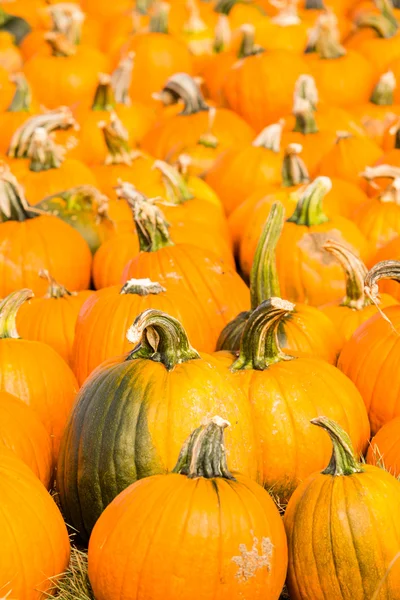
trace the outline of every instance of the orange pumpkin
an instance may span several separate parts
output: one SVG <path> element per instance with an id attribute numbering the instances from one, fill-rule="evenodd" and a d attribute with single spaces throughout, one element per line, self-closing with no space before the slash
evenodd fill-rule
<path id="1" fill-rule="evenodd" d="M 338 366 L 355 384 L 360 391 L 368 411 L 373 435 L 386 423 L 400 414 L 399 396 L 400 382 L 397 376 L 396 365 L 399 358 L 398 329 L 400 325 L 400 312 L 398 306 L 391 306 L 384 309 L 382 314 L 378 313 L 360 326 L 344 347 L 339 357 Z M 365 284 L 369 291 L 370 297 L 376 298 L 378 291 L 377 282 L 386 278 L 398 281 L 400 276 L 399 261 L 384 261 L 372 267 L 365 280 Z M 386 385 L 390 379 L 390 386 Z"/>
<path id="2" fill-rule="evenodd" d="M 384 261 L 393 260 L 400 261 L 400 237 L 395 237 L 392 241 L 380 248 L 371 261 L 373 265 L 379 262 Z M 388 294 L 400 301 L 400 287 L 395 280 L 387 279 L 383 279 L 379 285 L 380 290 L 385 294 Z"/>
<path id="3" fill-rule="evenodd" d="M 56 459 L 61 436 L 74 401 L 78 386 L 72 371 L 55 350 L 45 343 L 20 339 L 16 327 L 16 319 L 18 310 L 22 303 L 32 296 L 32 292 L 26 289 L 10 294 L 0 304 L 0 390 L 16 395 L 34 410 L 46 428 L 51 437 L 54 458 Z"/>
<path id="4" fill-rule="evenodd" d="M 399 433 L 400 417 L 396 417 L 385 424 L 371 440 L 367 455 L 367 463 L 373 465 L 379 466 L 392 474 L 396 479 L 400 474 L 399 451 L 399 446 L 400 440 Z"/>
<path id="5" fill-rule="evenodd" d="M 89 287 L 91 266 L 91 253 L 87 244 L 78 232 L 57 217 L 45 214 L 38 214 L 27 202 L 17 181 L 6 164 L 0 164 L 0 193 L 1 199 L 0 222 L 0 298 L 28 284 L 38 296 L 46 293 L 46 284 L 38 275 L 39 269 L 47 269 L 58 280 L 64 281 L 68 288 L 78 291 Z"/>
<path id="6" fill-rule="evenodd" d="M 52 483 L 53 462 L 51 437 L 33 410 L 22 401 L 13 395 L 3 391 L 0 395 L 0 455 L 3 448 L 8 448 L 26 464 L 40 480 L 47 489 Z"/>
<path id="7" fill-rule="evenodd" d="M 52 592 L 57 578 L 67 569 L 70 555 L 70 545 L 67 529 L 59 510 L 54 501 L 43 485 L 25 463 L 11 452 L 6 453 L 3 449 L 0 453 L 0 492 L 2 500 L 2 509 L 0 513 L 0 524 L 2 531 L 0 546 L 0 589 L 4 598 L 14 598 L 30 600 L 39 600 Z"/>
<path id="8" fill-rule="evenodd" d="M 14 43 L 14 34 L 4 30 L 0 32 L 0 66 L 10 73 L 15 73 L 20 71 L 22 67 L 22 58 L 21 53 Z"/>
<path id="9" fill-rule="evenodd" d="M 369 440 L 369 424 L 362 398 L 353 383 L 333 366 L 318 358 L 302 356 L 296 358 L 282 351 L 278 338 L 278 328 L 287 314 L 293 311 L 294 305 L 279 298 L 270 298 L 253 311 L 247 322 L 242 335 L 239 354 L 222 352 L 215 355 L 216 362 L 225 365 L 227 380 L 237 388 L 242 389 L 249 399 L 252 409 L 260 446 L 261 468 L 261 483 L 281 502 L 286 502 L 301 481 L 327 462 L 329 454 L 329 443 L 321 433 L 310 426 L 310 419 L 326 414 L 347 426 L 358 452 L 363 452 Z"/>
<path id="10" fill-rule="evenodd" d="M 140 313 L 147 309 L 154 308 L 164 311 L 178 319 L 184 326 L 192 343 L 201 351 L 210 352 L 214 350 L 214 343 L 208 339 L 206 326 L 202 321 L 202 315 L 197 306 L 189 296 L 181 290 L 177 292 L 169 292 L 159 284 L 146 279 L 133 279 L 126 282 L 123 287 L 119 286 L 112 286 L 95 293 L 82 307 L 76 323 L 75 340 L 73 350 L 73 369 L 80 385 L 103 362 L 108 359 L 125 354 L 131 349 L 131 344 L 126 336 L 126 332 L 131 324 Z"/>
<path id="11" fill-rule="evenodd" d="M 0 80 L 1 90 L 0 107 L 0 111 L 2 112 L 6 111 L 8 107 L 12 101 L 14 94 L 15 90 L 15 86 L 10 80 L 10 76 L 8 72 L 4 68 L 0 67 Z"/>
<path id="12" fill-rule="evenodd" d="M 346 277 L 346 296 L 338 303 L 331 303 L 320 308 L 331 320 L 335 326 L 335 330 L 339 332 L 345 341 L 349 339 L 360 325 L 377 313 L 378 309 L 364 291 L 364 280 L 368 271 L 364 264 L 351 250 L 339 243 L 333 241 L 329 241 L 324 244 L 324 249 L 331 253 L 338 261 L 344 270 Z M 379 303 L 381 309 L 392 305 L 397 304 L 397 300 L 386 294 L 380 296 Z"/>

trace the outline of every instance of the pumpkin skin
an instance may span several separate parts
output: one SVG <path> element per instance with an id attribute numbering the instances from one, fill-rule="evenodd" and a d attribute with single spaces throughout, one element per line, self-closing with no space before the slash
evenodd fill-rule
<path id="1" fill-rule="evenodd" d="M 400 237 L 396 237 L 390 242 L 379 249 L 370 264 L 375 264 L 382 261 L 393 260 L 400 260 Z M 395 299 L 400 300 L 400 287 L 396 281 L 389 280 L 382 280 L 379 285 L 380 289 L 384 294 L 388 294 Z"/>
<path id="2" fill-rule="evenodd" d="M 399 451 L 400 438 L 399 433 L 400 417 L 396 417 L 385 424 L 371 440 L 367 455 L 367 463 L 373 465 L 380 466 L 397 478 L 400 474 Z"/>
<path id="3" fill-rule="evenodd" d="M 16 397 L 6 392 L 0 392 L 0 447 L 9 449 L 25 463 L 40 480 L 46 488 L 50 487 L 53 469 L 52 446 L 50 436 L 33 410 Z"/>
<path id="4" fill-rule="evenodd" d="M 57 486 L 66 519 L 86 540 L 94 524 L 106 506 L 121 491 L 138 479 L 172 470 L 184 440 L 198 422 L 199 414 L 221 414 L 235 424 L 227 444 L 231 464 L 238 470 L 252 477 L 257 478 L 257 455 L 250 408 L 244 395 L 225 381 L 222 371 L 214 366 L 209 355 L 200 355 L 189 346 L 185 332 L 179 322 L 157 310 L 149 309 L 136 318 L 133 332 L 144 348 L 147 327 L 152 326 L 163 341 L 157 357 L 151 349 L 144 359 L 134 353 L 106 361 L 87 379 L 80 391 L 63 438 L 58 465 Z M 165 322 L 169 324 L 172 339 L 166 339 Z M 110 423 L 105 429 L 102 423 Z M 118 437 L 115 428 L 113 422 L 118 428 Z M 100 427 L 103 433 L 99 436 Z"/>
<path id="5" fill-rule="evenodd" d="M 58 576 L 66 570 L 69 561 L 70 547 L 67 529 L 57 506 L 43 485 L 26 465 L 13 453 L 0 450 L 0 492 L 2 500 L 2 509 L 0 519 L 2 534 L 0 544 L 0 588 L 4 597 L 17 598 L 21 600 L 41 600 L 55 585 L 48 580 Z"/>
<path id="6" fill-rule="evenodd" d="M 145 597 L 160 600 L 179 596 L 182 600 L 207 600 L 212 597 L 221 599 L 244 600 L 278 599 L 283 585 L 286 569 L 286 541 L 281 519 L 270 497 L 261 487 L 242 475 L 233 475 L 224 469 L 222 474 L 216 469 L 207 472 L 208 478 L 194 475 L 184 467 L 171 474 L 154 476 L 135 483 L 122 493 L 105 511 L 95 526 L 89 545 L 89 577 L 97 599 L 102 600 L 127 600 L 143 593 Z M 202 461 L 198 460 L 195 449 L 187 451 L 187 444 L 198 433 L 196 429 L 180 453 L 200 471 Z M 130 557 L 129 562 L 118 561 L 111 531 L 117 533 L 124 555 Z M 143 524 L 148 522 L 150 512 L 158 523 L 156 536 L 145 532 Z M 201 449 L 208 447 L 214 438 L 207 428 L 205 434 L 210 440 L 200 440 Z M 147 573 L 146 581 L 139 591 L 139 572 Z M 213 421 L 226 425 L 220 417 L 214 417 L 208 427 L 215 427 Z M 204 577 L 204 561 L 198 559 L 207 556 L 207 577 Z M 219 450 L 213 452 L 213 464 L 219 466 L 216 456 Z M 162 562 L 155 558 L 161 553 L 166 557 Z M 197 519 L 200 513 L 205 519 Z"/>
<path id="7" fill-rule="evenodd" d="M 208 340 L 206 329 L 202 322 L 198 307 L 181 289 L 179 293 L 167 291 L 159 285 L 148 280 L 130 280 L 121 290 L 121 285 L 106 288 L 96 293 L 83 305 L 76 323 L 75 338 L 73 350 L 73 369 L 78 381 L 81 386 L 86 379 L 101 363 L 110 358 L 124 355 L 131 349 L 131 345 L 126 336 L 126 331 L 137 316 L 145 310 L 151 308 L 156 308 L 165 312 L 178 319 L 184 326 L 193 345 L 201 351 L 210 352 L 214 350 L 214 342 Z"/>
<path id="8" fill-rule="evenodd" d="M 361 396 L 352 382 L 336 368 L 321 359 L 303 356 L 290 359 L 281 350 L 275 332 L 282 317 L 293 309 L 293 305 L 278 298 L 271 298 L 260 305 L 252 314 L 247 322 L 242 338 L 239 357 L 235 353 L 221 352 L 214 355 L 216 362 L 225 368 L 227 380 L 236 388 L 241 389 L 249 400 L 252 409 L 261 456 L 261 477 L 259 481 L 281 502 L 285 503 L 303 479 L 327 463 L 330 453 L 329 440 L 311 427 L 309 420 L 315 416 L 328 414 L 348 428 L 358 453 L 363 453 L 369 440 L 369 423 Z"/>
<path id="9" fill-rule="evenodd" d="M 359 463 L 352 454 L 351 441 L 341 428 L 327 419 L 314 419 L 315 424 L 322 422 L 339 434 L 344 443 L 345 458 L 338 456 L 339 449 L 333 454 L 331 462 L 325 471 L 313 474 L 296 489 L 287 507 L 284 520 L 288 540 L 289 564 L 287 583 L 290 597 L 296 600 L 320 600 L 324 595 L 333 600 L 359 600 L 372 597 L 379 588 L 376 598 L 387 600 L 398 597 L 400 589 L 400 581 L 398 565 L 391 566 L 400 549 L 399 543 L 400 535 L 398 523 L 393 521 L 392 515 L 398 512 L 400 504 L 400 484 L 395 478 L 381 469 Z M 371 544 L 379 544 L 380 553 L 370 553 Z M 322 568 L 324 577 L 317 577 Z M 318 552 L 314 550 L 318 539 Z M 385 584 L 378 588 L 381 581 Z"/>

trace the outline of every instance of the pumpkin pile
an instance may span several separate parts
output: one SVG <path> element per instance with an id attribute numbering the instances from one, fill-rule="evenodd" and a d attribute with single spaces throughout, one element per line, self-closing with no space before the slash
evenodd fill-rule
<path id="1" fill-rule="evenodd" d="M 400 600 L 400 135 L 400 1 L 389 0 L 0 0 L 0 529 L 0 599 L 25 600 Z"/>

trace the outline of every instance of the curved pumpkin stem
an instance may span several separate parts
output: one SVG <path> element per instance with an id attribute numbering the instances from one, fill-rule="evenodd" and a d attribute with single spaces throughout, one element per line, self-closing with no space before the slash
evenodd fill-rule
<path id="1" fill-rule="evenodd" d="M 252 24 L 244 24 L 239 28 L 242 34 L 242 38 L 240 46 L 238 52 L 237 56 L 239 59 L 244 58 L 262 53 L 265 51 L 261 46 L 255 43 L 255 26 Z"/>
<path id="2" fill-rule="evenodd" d="M 373 28 L 380 38 L 389 38 L 394 36 L 398 30 L 398 23 L 393 11 L 393 6 L 391 0 L 375 0 L 375 4 L 381 14 L 371 13 L 365 13 L 363 10 L 356 22 L 357 27 L 361 28 L 366 27 Z"/>
<path id="3" fill-rule="evenodd" d="M 139 239 L 140 250 L 144 252 L 154 252 L 162 248 L 173 245 L 168 230 L 169 225 L 159 207 L 154 203 L 158 198 L 150 199 L 136 190 L 132 183 L 125 182 L 121 182 L 116 190 L 118 197 L 127 201 L 132 210 L 136 228 Z"/>
<path id="4" fill-rule="evenodd" d="M 127 340 L 133 344 L 137 344 L 134 350 L 128 355 L 127 360 L 131 360 L 142 358 L 160 362 L 165 366 L 167 370 L 172 370 L 177 364 L 201 358 L 198 352 L 192 348 L 185 330 L 178 320 L 161 311 L 154 309 L 148 309 L 140 314 L 129 329 L 127 333 Z"/>
<path id="5" fill-rule="evenodd" d="M 172 204 L 178 205 L 194 198 L 194 196 L 189 189 L 187 184 L 183 176 L 176 168 L 161 160 L 156 160 L 153 165 L 152 169 L 158 170 L 161 174 L 163 183 L 166 191 L 167 201 Z"/>
<path id="6" fill-rule="evenodd" d="M 41 269 L 39 272 L 39 277 L 48 281 L 49 285 L 45 298 L 63 298 L 67 296 L 71 296 L 76 295 L 76 292 L 71 292 L 66 288 L 63 285 L 59 284 L 49 272 L 49 271 L 45 269 Z"/>
<path id="7" fill-rule="evenodd" d="M 285 154 L 282 167 L 282 185 L 285 187 L 292 187 L 309 183 L 310 180 L 308 170 L 300 155 L 303 149 L 301 145 L 293 143 L 294 144 L 289 144 L 285 150 Z"/>
<path id="8" fill-rule="evenodd" d="M 10 105 L 7 110 L 7 112 L 29 112 L 31 107 L 31 90 L 28 82 L 24 74 L 21 72 L 12 75 L 10 79 L 14 82 L 16 86 L 13 98 Z"/>
<path id="9" fill-rule="evenodd" d="M 50 15 L 53 23 L 53 31 L 64 35 L 69 42 L 76 45 L 81 41 L 82 26 L 85 19 L 85 16 L 78 4 L 74 3 L 63 2 L 50 5 L 46 9 Z"/>
<path id="10" fill-rule="evenodd" d="M 314 45 L 316 51 L 322 59 L 336 59 L 346 55 L 346 50 L 340 43 L 340 35 L 337 24 L 337 18 L 333 12 L 326 12 L 318 17 L 316 26 L 312 33 L 312 40 L 311 45 Z"/>
<path id="11" fill-rule="evenodd" d="M 152 8 L 152 12 L 149 25 L 149 31 L 153 33 L 168 33 L 168 29 L 169 13 L 171 8 L 170 3 L 159 1 L 153 3 Z"/>
<path id="12" fill-rule="evenodd" d="M 24 195 L 23 190 L 15 177 L 11 172 L 9 167 L 5 162 L 0 162 L 0 223 L 11 221 L 21 221 L 37 217 L 35 210 L 30 207 Z"/>
<path id="13" fill-rule="evenodd" d="M 271 365 L 286 360 L 292 360 L 293 358 L 282 351 L 279 344 L 278 337 L 278 328 L 280 324 L 287 315 L 294 310 L 294 304 L 279 298 L 272 297 L 264 302 L 250 314 L 242 335 L 239 355 L 237 359 L 231 367 L 232 371 L 247 369 L 260 370 L 265 370 Z"/>
<path id="14" fill-rule="evenodd" d="M 34 296 L 32 290 L 28 289 L 23 289 L 18 291 L 13 292 L 0 302 L 0 339 L 4 339 L 9 338 L 18 339 L 19 337 L 16 325 L 16 319 L 19 308 L 23 303 Z"/>
<path id="15" fill-rule="evenodd" d="M 331 181 L 328 177 L 320 176 L 315 179 L 304 191 L 299 199 L 295 210 L 292 216 L 287 221 L 300 226 L 305 226 L 309 227 L 321 224 L 330 221 L 323 211 L 323 199 L 327 193 L 331 190 L 332 185 Z"/>
<path id="16" fill-rule="evenodd" d="M 105 165 L 118 164 L 125 164 L 130 166 L 135 158 L 140 155 L 140 152 L 132 150 L 129 144 L 129 138 L 127 130 L 125 128 L 115 112 L 111 112 L 109 122 L 102 121 L 98 123 L 99 128 L 103 131 L 104 140 L 108 150 L 108 154 L 105 161 Z"/>
<path id="17" fill-rule="evenodd" d="M 77 48 L 74 42 L 72 42 L 63 34 L 56 32 L 49 32 L 44 35 L 44 40 L 48 43 L 52 51 L 52 55 L 56 57 L 68 57 L 73 56 L 77 53 Z"/>
<path id="18" fill-rule="evenodd" d="M 217 54 L 222 52 L 226 50 L 230 47 L 232 37 L 232 33 L 229 18 L 224 14 L 219 14 L 215 28 L 214 33 L 213 51 Z"/>
<path id="19" fill-rule="evenodd" d="M 11 140 L 10 146 L 7 152 L 8 156 L 14 158 L 29 158 L 29 151 L 35 131 L 39 128 L 45 129 L 47 133 L 58 130 L 67 130 L 73 127 L 77 127 L 77 123 L 72 114 L 71 110 L 67 107 L 61 107 L 54 110 L 48 111 L 42 114 L 33 116 L 16 130 Z"/>
<path id="20" fill-rule="evenodd" d="M 283 128 L 285 122 L 282 118 L 279 122 L 268 126 L 262 130 L 252 143 L 253 146 L 258 147 L 262 147 L 270 150 L 276 153 L 280 152 L 280 145 Z"/>
<path id="21" fill-rule="evenodd" d="M 318 133 L 319 130 L 315 118 L 315 114 L 311 104 L 309 100 L 302 98 L 296 95 L 293 107 L 293 113 L 296 119 L 295 124 L 293 131 L 301 133 L 304 135 Z"/>
<path id="22" fill-rule="evenodd" d="M 389 279 L 400 283 L 400 261 L 394 260 L 385 260 L 374 265 L 367 274 L 364 281 L 365 291 L 375 300 L 377 299 L 379 292 L 378 282 L 383 279 Z"/>
<path id="23" fill-rule="evenodd" d="M 388 71 L 387 73 L 382 74 L 372 93 L 370 101 L 376 105 L 385 106 L 389 106 L 393 105 L 394 101 L 394 92 L 396 88 L 396 80 L 394 75 L 392 71 Z"/>
<path id="24" fill-rule="evenodd" d="M 153 95 L 155 99 L 159 100 L 166 106 L 182 101 L 185 107 L 179 115 L 191 115 L 203 111 L 208 111 L 209 107 L 205 101 L 198 85 L 194 78 L 187 74 L 183 73 L 179 73 L 172 76 L 167 82 L 161 92 Z"/>
<path id="25" fill-rule="evenodd" d="M 224 441 L 224 429 L 231 424 L 220 417 L 215 416 L 206 423 L 202 425 L 193 432 L 186 441 L 181 451 L 176 465 L 172 472 L 185 475 L 189 478 L 214 478 L 218 477 L 236 481 L 227 466 L 226 453 Z"/>
<path id="26" fill-rule="evenodd" d="M 166 289 L 157 282 L 153 282 L 148 278 L 143 279 L 131 279 L 126 282 L 120 290 L 120 294 L 124 295 L 127 294 L 132 294 L 141 296 L 145 296 L 153 294 L 156 295 L 161 293 L 166 292 Z"/>
<path id="27" fill-rule="evenodd" d="M 324 429 L 329 435 L 331 439 L 333 447 L 333 453 L 329 465 L 322 473 L 327 475 L 336 476 L 348 476 L 357 473 L 362 473 L 364 470 L 356 457 L 350 437 L 336 422 L 323 416 L 311 420 L 311 423 Z"/>
<path id="28" fill-rule="evenodd" d="M 65 159 L 65 149 L 63 146 L 56 144 L 45 128 L 38 128 L 34 130 L 27 153 L 27 156 L 31 159 L 29 167 L 31 171 L 38 172 L 59 168 Z"/>
<path id="29" fill-rule="evenodd" d="M 360 175 L 370 182 L 380 178 L 390 178 L 394 180 L 396 178 L 400 178 L 400 167 L 396 167 L 391 165 L 378 165 L 373 167 L 367 166 L 365 169 Z"/>
<path id="30" fill-rule="evenodd" d="M 332 254 L 338 260 L 346 274 L 346 295 L 340 304 L 342 306 L 357 310 L 361 310 L 372 303 L 366 295 L 364 291 L 364 280 L 368 271 L 362 260 L 353 253 L 350 249 L 335 241 L 329 240 L 322 247 Z"/>
<path id="31" fill-rule="evenodd" d="M 104 73 L 100 73 L 98 77 L 99 81 L 98 85 L 96 89 L 92 107 L 91 107 L 93 111 L 112 111 L 116 108 L 116 103 L 113 90 L 111 83 L 111 76 Z"/>
<path id="32" fill-rule="evenodd" d="M 126 57 L 123 58 L 111 75 L 111 84 L 114 94 L 115 101 L 120 104 L 130 106 L 131 104 L 130 92 L 129 92 L 134 64 L 135 52 L 129 52 Z"/>

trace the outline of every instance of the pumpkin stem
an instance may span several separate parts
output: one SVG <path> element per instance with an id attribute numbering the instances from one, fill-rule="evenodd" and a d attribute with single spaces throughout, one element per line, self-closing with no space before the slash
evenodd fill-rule
<path id="1" fill-rule="evenodd" d="M 235 481 L 227 466 L 226 451 L 224 441 L 224 429 L 231 424 L 217 415 L 195 430 L 187 439 L 181 451 L 176 465 L 172 472 L 185 475 L 189 478 L 196 478 L 203 477 L 209 479 L 217 477 Z"/>
<path id="2" fill-rule="evenodd" d="M 11 140 L 7 155 L 12 158 L 28 158 L 33 136 L 38 128 L 45 129 L 47 133 L 57 130 L 67 130 L 73 127 L 77 127 L 77 124 L 72 114 L 71 110 L 67 107 L 61 107 L 41 114 L 33 116 L 23 123 L 15 132 Z"/>
<path id="3" fill-rule="evenodd" d="M 214 107 L 210 107 L 208 111 L 207 129 L 199 138 L 197 142 L 198 144 L 208 148 L 217 148 L 219 141 L 217 137 L 213 134 L 213 128 L 215 120 L 217 113 L 217 109 Z"/>
<path id="4" fill-rule="evenodd" d="M 133 160 L 139 156 L 140 152 L 131 149 L 129 143 L 129 136 L 127 131 L 115 112 L 111 112 L 109 122 L 102 121 L 98 123 L 98 127 L 102 130 L 105 143 L 108 150 L 108 154 L 105 160 L 106 165 L 124 164 L 130 166 Z"/>
<path id="5" fill-rule="evenodd" d="M 350 437 L 336 422 L 323 416 L 311 420 L 312 424 L 322 428 L 329 434 L 333 446 L 333 450 L 330 462 L 328 466 L 322 473 L 327 475 L 338 476 L 345 476 L 365 472 L 356 457 Z"/>
<path id="6" fill-rule="evenodd" d="M 58 57 L 69 57 L 75 55 L 77 51 L 77 47 L 74 43 L 69 41 L 65 35 L 55 32 L 47 32 L 44 36 L 45 41 L 48 43 L 52 51 L 52 55 Z"/>
<path id="7" fill-rule="evenodd" d="M 48 281 L 49 285 L 45 298 L 62 298 L 68 296 L 76 295 L 76 293 L 73 293 L 68 290 L 62 285 L 57 282 L 49 272 L 49 271 L 45 269 L 41 269 L 39 272 L 39 277 Z"/>
<path id="8" fill-rule="evenodd" d="M 34 296 L 32 290 L 26 288 L 21 290 L 13 292 L 0 302 L 0 339 L 4 339 L 8 338 L 17 339 L 20 337 L 17 330 L 16 321 L 17 314 L 20 307 L 23 303 Z"/>
<path id="9" fill-rule="evenodd" d="M 161 174 L 166 193 L 167 201 L 172 204 L 177 205 L 185 203 L 185 202 L 194 198 L 193 194 L 190 191 L 184 178 L 175 167 L 161 160 L 156 160 L 153 165 L 152 169 L 157 169 Z"/>
<path id="10" fill-rule="evenodd" d="M 129 329 L 127 333 L 127 338 L 129 342 L 136 345 L 133 351 L 128 355 L 127 360 L 132 360 L 140 358 L 148 359 L 156 362 L 160 362 L 165 366 L 167 370 L 172 370 L 178 364 L 201 358 L 198 352 L 191 347 L 188 337 L 184 328 L 178 320 L 161 311 L 154 309 L 148 309 L 140 314 Z"/>
<path id="11" fill-rule="evenodd" d="M 93 211 L 100 222 L 103 219 L 109 219 L 108 211 L 109 199 L 96 188 L 90 185 L 83 185 L 74 187 L 53 195 L 45 197 L 41 204 L 54 198 L 61 198 L 65 200 L 66 204 L 66 211 L 72 213 L 76 213 L 87 210 Z"/>
<path id="12" fill-rule="evenodd" d="M 318 133 L 319 130 L 315 118 L 315 113 L 309 100 L 302 98 L 296 95 L 293 107 L 293 113 L 296 117 L 295 126 L 293 130 L 295 132 L 299 132 L 305 135 L 311 134 Z"/>
<path id="13" fill-rule="evenodd" d="M 65 149 L 63 146 L 56 144 L 49 133 L 43 128 L 40 127 L 35 129 L 31 138 L 29 147 L 27 151 L 27 155 L 31 159 L 29 167 L 31 171 L 38 172 L 59 168 L 65 159 Z"/>
<path id="14" fill-rule="evenodd" d="M 30 206 L 26 200 L 23 190 L 15 177 L 11 172 L 9 167 L 5 162 L 0 162 L 0 224 L 9 221 L 19 221 L 21 222 L 38 216 Z"/>
<path id="15" fill-rule="evenodd" d="M 229 15 L 229 14 L 232 9 L 240 0 L 217 0 L 216 4 L 214 8 L 215 12 L 220 13 L 225 15 Z"/>
<path id="16" fill-rule="evenodd" d="M 380 14 L 372 13 L 366 13 L 362 11 L 356 22 L 356 26 L 360 28 L 367 27 L 371 28 L 382 38 L 390 38 L 394 36 L 398 30 L 398 23 L 393 11 L 393 6 L 391 0 L 375 0 L 375 5 L 380 12 Z"/>
<path id="17" fill-rule="evenodd" d="M 242 33 L 242 39 L 238 53 L 238 58 L 244 58 L 265 52 L 262 47 L 255 43 L 255 28 L 253 24 L 244 24 L 239 28 Z"/>
<path id="18" fill-rule="evenodd" d="M 120 290 L 120 294 L 132 294 L 142 296 L 146 296 L 152 294 L 156 295 L 160 293 L 166 292 L 166 289 L 157 282 L 153 282 L 148 278 L 143 279 L 131 279 L 126 282 Z"/>
<path id="19" fill-rule="evenodd" d="M 372 167 L 367 166 L 364 171 L 360 175 L 370 182 L 380 178 L 388 178 L 395 179 L 400 177 L 400 167 L 396 167 L 391 165 L 380 165 Z"/>
<path id="20" fill-rule="evenodd" d="M 15 83 L 16 86 L 13 98 L 10 105 L 7 110 L 9 112 L 29 112 L 31 108 L 31 90 L 28 81 L 23 73 L 17 73 L 11 76 L 11 80 Z"/>
<path id="21" fill-rule="evenodd" d="M 368 271 L 362 260 L 353 253 L 350 249 L 335 241 L 329 240 L 322 247 L 329 252 L 337 259 L 344 271 L 346 276 L 346 295 L 343 299 L 340 305 L 356 310 L 361 310 L 372 303 L 366 295 L 364 291 L 364 280 Z"/>
<path id="22" fill-rule="evenodd" d="M 400 283 L 400 261 L 394 260 L 384 260 L 386 261 L 381 261 L 374 265 L 367 274 L 364 281 L 365 290 L 370 297 L 374 300 L 378 299 L 379 295 L 379 291 L 378 282 L 382 279 L 389 279 Z"/>
<path id="23" fill-rule="evenodd" d="M 346 50 L 340 43 L 340 36 L 337 24 L 337 19 L 333 12 L 327 12 L 318 17 L 316 26 L 310 33 L 309 48 L 315 48 L 321 59 L 336 59 L 346 55 Z"/>
<path id="24" fill-rule="evenodd" d="M 112 111 L 115 109 L 116 103 L 111 82 L 111 76 L 104 73 L 100 73 L 98 77 L 99 81 L 98 85 L 96 89 L 94 98 L 93 103 L 91 109 L 94 111 Z"/>
<path id="25" fill-rule="evenodd" d="M 168 28 L 169 14 L 171 6 L 166 2 L 154 2 L 152 6 L 152 14 L 150 20 L 149 27 L 149 31 L 153 33 L 159 33 L 168 34 Z"/>
<path id="26" fill-rule="evenodd" d="M 271 19 L 272 22 L 282 27 L 301 24 L 301 20 L 299 17 L 297 7 L 298 0 L 285 0 L 281 2 L 274 1 L 273 4 L 278 7 L 278 14 Z"/>
<path id="27" fill-rule="evenodd" d="M 200 13 L 199 8 L 195 0 L 186 0 L 186 7 L 189 14 L 188 19 L 183 26 L 183 32 L 187 34 L 194 34 L 206 31 L 207 30 L 207 26 L 201 17 Z"/>
<path id="28" fill-rule="evenodd" d="M 220 53 L 228 49 L 231 45 L 232 33 L 230 26 L 229 18 L 225 14 L 220 14 L 218 17 L 214 32 L 213 50 L 215 54 Z"/>
<path id="29" fill-rule="evenodd" d="M 318 91 L 315 80 L 311 75 L 304 74 L 300 75 L 296 82 L 295 86 L 294 97 L 294 104 L 296 103 L 296 99 L 300 98 L 308 101 L 313 111 L 315 111 L 319 102 Z"/>
<path id="30" fill-rule="evenodd" d="M 153 2 L 153 0 L 136 0 L 135 5 L 135 11 L 136 11 L 140 14 L 146 15 L 147 14 L 149 9 Z"/>
<path id="31" fill-rule="evenodd" d="M 325 10 L 326 8 L 324 3 L 323 0 L 306 0 L 304 8 L 307 10 Z"/>
<path id="32" fill-rule="evenodd" d="M 283 128 L 285 123 L 282 118 L 279 122 L 268 126 L 262 130 L 260 134 L 256 137 L 252 143 L 253 146 L 258 147 L 262 147 L 266 149 L 270 150 L 276 153 L 280 153 L 280 145 Z"/>
<path id="33" fill-rule="evenodd" d="M 204 99 L 198 84 L 194 78 L 185 73 L 177 73 L 169 79 L 160 93 L 152 94 L 156 100 L 159 100 L 166 106 L 178 103 L 181 100 L 184 104 L 184 108 L 179 115 L 191 115 L 203 111 L 208 111 L 209 108 Z"/>
<path id="34" fill-rule="evenodd" d="M 273 364 L 286 360 L 291 360 L 294 358 L 284 353 L 281 349 L 278 338 L 278 327 L 287 315 L 294 310 L 294 304 L 276 297 L 272 297 L 260 304 L 256 309 L 252 311 L 245 325 L 241 339 L 239 355 L 235 362 L 231 365 L 231 371 L 243 370 L 245 369 L 264 370 Z"/>
<path id="35" fill-rule="evenodd" d="M 285 154 L 282 166 L 282 185 L 285 187 L 291 187 L 309 183 L 310 180 L 308 171 L 306 166 L 300 155 L 302 151 L 302 147 L 301 144 L 294 144 L 289 144 L 285 150 Z"/>
<path id="36" fill-rule="evenodd" d="M 310 183 L 301 195 L 299 199 L 295 210 L 292 216 L 287 221 L 297 225 L 309 227 L 322 224 L 329 221 L 328 217 L 324 214 L 322 205 L 324 196 L 330 191 L 332 186 L 331 181 L 328 177 L 321 176 L 317 177 L 311 184 Z"/>
<path id="37" fill-rule="evenodd" d="M 85 19 L 85 15 L 76 3 L 61 2 L 50 5 L 46 8 L 52 20 L 53 28 L 53 32 L 61 34 L 71 43 L 75 45 L 80 44 L 83 23 Z"/>
<path id="38" fill-rule="evenodd" d="M 133 184 L 126 182 L 120 182 L 116 190 L 118 198 L 121 198 L 127 201 L 132 210 L 140 245 L 140 250 L 144 252 L 155 252 L 165 247 L 173 245 L 168 230 L 169 225 L 160 209 L 155 203 L 158 198 L 149 199 L 138 191 Z"/>
<path id="39" fill-rule="evenodd" d="M 381 76 L 377 84 L 374 89 L 370 99 L 371 102 L 377 105 L 384 106 L 389 106 L 393 105 L 394 101 L 394 93 L 396 86 L 396 80 L 394 75 L 392 71 L 389 71 Z"/>
<path id="40" fill-rule="evenodd" d="M 111 84 L 114 94 L 115 101 L 119 104 L 130 106 L 131 104 L 131 100 L 129 91 L 130 87 L 134 63 L 135 52 L 129 52 L 120 62 L 117 67 L 113 72 L 111 76 Z"/>

